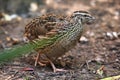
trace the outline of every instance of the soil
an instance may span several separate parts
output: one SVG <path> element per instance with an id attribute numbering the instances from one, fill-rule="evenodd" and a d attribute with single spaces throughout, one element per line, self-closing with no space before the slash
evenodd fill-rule
<path id="1" fill-rule="evenodd" d="M 89 11 L 96 19 L 95 23 L 90 25 L 85 25 L 83 26 L 87 26 L 86 32 L 84 34 L 77 45 L 76 45 L 74 49 L 73 49 L 68 52 L 55 63 L 56 67 L 61 68 L 63 68 L 67 70 L 66 72 L 58 72 L 54 73 L 50 65 L 43 67 L 39 66 L 39 65 L 35 67 L 34 65 L 34 61 L 30 60 L 31 57 L 27 55 L 24 56 L 13 60 L 4 64 L 0 66 L 0 80 L 99 80 L 99 79 L 111 76 L 120 75 L 120 21 L 120 0 L 69 0 L 47 0 L 41 5 L 37 5 L 39 6 L 37 11 L 33 12 L 29 11 L 30 12 L 23 14 L 26 16 L 20 15 L 20 19 L 16 19 L 9 21 L 1 21 L 0 24 L 0 50 L 22 44 L 24 43 L 23 38 L 24 28 L 27 23 L 34 17 L 36 17 L 49 12 L 53 12 L 57 14 L 64 14 L 69 15 L 74 11 L 78 10 L 82 10 Z"/>

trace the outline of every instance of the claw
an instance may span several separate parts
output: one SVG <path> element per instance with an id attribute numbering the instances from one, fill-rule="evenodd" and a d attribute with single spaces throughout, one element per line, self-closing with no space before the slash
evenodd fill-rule
<path id="1" fill-rule="evenodd" d="M 67 72 L 67 70 L 55 68 L 53 71 L 56 72 Z"/>
<path id="2" fill-rule="evenodd" d="M 46 66 L 46 64 L 42 63 L 39 61 L 38 60 L 38 64 L 41 66 Z"/>
<path id="3" fill-rule="evenodd" d="M 56 68 L 54 64 L 51 60 L 48 59 L 48 60 L 50 63 L 53 69 L 54 74 L 56 72 L 66 72 L 68 70 L 60 69 Z"/>

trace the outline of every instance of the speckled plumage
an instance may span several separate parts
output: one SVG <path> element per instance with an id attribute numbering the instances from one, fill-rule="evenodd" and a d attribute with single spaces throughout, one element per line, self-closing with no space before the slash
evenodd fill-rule
<path id="1" fill-rule="evenodd" d="M 75 11 L 71 16 L 66 18 L 65 16 L 59 16 L 59 17 L 55 15 L 44 15 L 32 20 L 31 22 L 26 25 L 25 32 L 25 36 L 31 41 L 35 39 L 40 39 L 43 37 L 39 38 L 39 36 L 44 36 L 43 39 L 44 37 L 49 39 L 51 38 L 55 38 L 55 41 L 51 44 L 41 49 L 37 49 L 38 52 L 44 54 L 52 61 L 56 60 L 59 57 L 65 54 L 65 52 L 66 52 L 73 48 L 79 40 L 81 36 L 82 35 L 85 28 L 83 25 L 84 24 L 88 23 L 92 23 L 94 19 L 95 18 L 91 16 L 88 12 L 82 11 Z"/>

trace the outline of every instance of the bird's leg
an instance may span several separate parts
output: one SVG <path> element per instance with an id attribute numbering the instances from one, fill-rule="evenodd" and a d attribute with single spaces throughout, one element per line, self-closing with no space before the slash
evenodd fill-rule
<path id="1" fill-rule="evenodd" d="M 42 61 L 40 53 L 38 53 L 36 58 L 35 59 L 35 67 L 38 63 L 40 66 L 46 66 L 47 63 L 50 63 L 51 67 L 52 65 L 53 71 L 54 72 L 62 72 L 60 71 L 65 72 L 68 70 L 60 69 L 56 68 L 54 64 L 50 59 L 46 58 L 46 61 L 45 59 L 43 60 Z"/>
<path id="2" fill-rule="evenodd" d="M 60 69 L 56 68 L 53 62 L 49 59 L 48 60 L 50 63 L 53 69 L 53 72 L 62 72 L 60 71 L 65 72 L 68 70 Z"/>
<path id="3" fill-rule="evenodd" d="M 48 61 L 41 60 L 41 59 L 40 55 L 41 57 L 40 53 L 38 53 L 36 58 L 35 59 L 35 65 L 36 67 L 37 63 L 41 66 L 46 66 L 46 63 L 48 63 Z"/>
<path id="4" fill-rule="evenodd" d="M 40 53 L 38 53 L 36 58 L 35 59 L 35 64 L 34 65 L 36 66 L 38 62 L 39 56 L 40 58 Z M 42 65 L 42 64 L 41 63 L 41 65 Z"/>

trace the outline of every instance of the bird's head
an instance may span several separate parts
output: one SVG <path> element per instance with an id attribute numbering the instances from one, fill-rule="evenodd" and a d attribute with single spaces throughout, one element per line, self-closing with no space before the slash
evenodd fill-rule
<path id="1" fill-rule="evenodd" d="M 78 21 L 81 21 L 83 25 L 84 24 L 90 24 L 94 22 L 95 19 L 96 18 L 91 15 L 89 15 L 91 14 L 85 11 L 76 11 L 74 12 L 73 13 L 71 17 Z"/>

